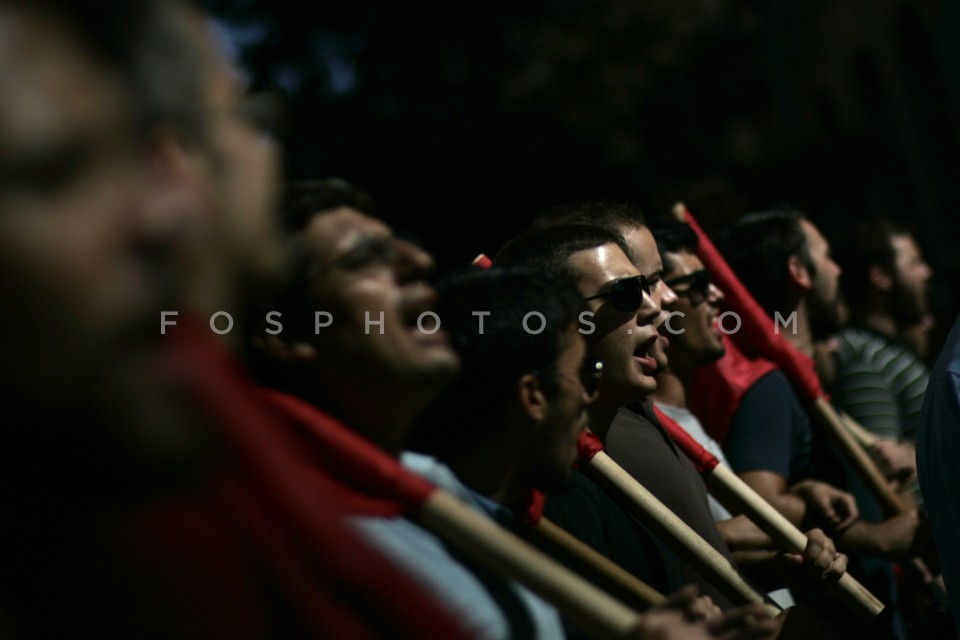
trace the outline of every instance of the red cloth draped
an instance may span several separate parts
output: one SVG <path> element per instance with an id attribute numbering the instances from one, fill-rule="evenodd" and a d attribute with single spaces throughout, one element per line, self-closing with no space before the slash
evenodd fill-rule
<path id="1" fill-rule="evenodd" d="M 779 333 L 775 323 L 745 288 L 689 211 L 685 211 L 686 220 L 699 239 L 698 254 L 711 275 L 712 280 L 725 292 L 724 308 L 737 314 L 742 323 L 740 329 L 725 340 L 728 349 L 726 355 L 713 365 L 701 368 L 697 371 L 691 396 L 691 407 L 704 423 L 706 430 L 721 443 L 725 441 L 730 422 L 745 393 L 759 377 L 775 368 L 781 369 L 788 377 L 799 395 L 811 402 L 825 396 L 810 359 L 799 352 Z"/>
<path id="2" fill-rule="evenodd" d="M 215 464 L 197 490 L 142 508 L 126 521 L 124 540 L 135 562 L 187 607 L 185 629 L 200 637 L 255 638 L 278 634 L 286 637 L 361 638 L 468 637 L 458 622 L 410 579 L 340 523 L 344 510 L 394 514 L 408 510 L 429 494 L 429 484 L 405 476 L 400 465 L 357 437 L 335 420 L 318 412 L 307 414 L 300 406 L 280 402 L 290 412 L 279 420 L 237 364 L 203 325 L 182 319 L 172 337 L 174 357 L 191 399 L 219 446 Z M 352 464 L 358 465 L 346 484 L 336 475 Z"/>
<path id="3" fill-rule="evenodd" d="M 730 337 L 725 335 L 722 340 L 726 348 L 725 355 L 712 364 L 701 367 L 695 371 L 693 384 L 689 399 L 690 409 L 701 421 L 706 432 L 721 444 L 726 441 L 732 419 L 747 391 L 764 375 L 778 368 L 767 359 L 747 357 Z"/>

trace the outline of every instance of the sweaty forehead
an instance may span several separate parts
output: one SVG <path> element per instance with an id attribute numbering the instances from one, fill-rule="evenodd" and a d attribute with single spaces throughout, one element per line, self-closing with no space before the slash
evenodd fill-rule
<path id="1" fill-rule="evenodd" d="M 571 266 L 579 273 L 579 287 L 584 294 L 592 294 L 600 287 L 612 281 L 628 277 L 639 275 L 637 268 L 616 244 L 608 244 L 571 254 L 569 261 Z"/>
<path id="2" fill-rule="evenodd" d="M 355 247 L 365 241 L 375 238 L 386 238 L 392 235 L 391 229 L 381 222 L 365 215 L 349 207 L 341 207 L 331 211 L 319 214 L 312 219 L 305 229 L 305 235 L 312 246 L 314 246 L 324 258 L 331 260 Z"/>
<path id="3" fill-rule="evenodd" d="M 622 232 L 625 240 L 632 254 L 636 266 L 642 274 L 647 275 L 653 274 L 662 270 L 662 262 L 653 236 L 647 227 L 633 226 L 635 227 L 623 227 Z"/>

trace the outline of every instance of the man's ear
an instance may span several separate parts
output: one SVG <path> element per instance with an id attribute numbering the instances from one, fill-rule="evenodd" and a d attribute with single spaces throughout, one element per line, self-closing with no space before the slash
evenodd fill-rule
<path id="1" fill-rule="evenodd" d="M 788 259 L 787 269 L 790 281 L 797 287 L 803 290 L 808 290 L 812 287 L 812 283 L 809 271 L 797 255 L 791 255 Z"/>
<path id="2" fill-rule="evenodd" d="M 889 291 L 893 285 L 893 279 L 889 273 L 882 266 L 874 264 L 870 268 L 868 274 L 869 281 L 873 287 L 880 291 Z"/>
<path id="3" fill-rule="evenodd" d="M 540 381 L 534 374 L 529 373 L 522 376 L 518 382 L 518 398 L 520 406 L 526 415 L 532 420 L 537 423 L 541 423 L 546 419 L 547 411 L 547 399 L 542 389 Z"/>
<path id="4" fill-rule="evenodd" d="M 268 356 L 276 361 L 289 363 L 302 362 L 311 362 L 317 359 L 318 351 L 313 345 L 300 341 L 287 342 L 275 335 L 258 335 L 253 340 L 253 346 L 259 352 Z"/>

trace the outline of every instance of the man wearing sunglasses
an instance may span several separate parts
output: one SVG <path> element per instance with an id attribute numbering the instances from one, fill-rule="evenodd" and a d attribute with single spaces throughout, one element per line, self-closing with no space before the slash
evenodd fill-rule
<path id="1" fill-rule="evenodd" d="M 733 561 L 708 510 L 705 486 L 688 460 L 674 447 L 654 416 L 650 404 L 642 401 L 656 389 L 657 362 L 650 352 L 658 340 L 658 326 L 666 316 L 654 297 L 643 294 L 638 302 L 634 289 L 641 284 L 640 273 L 628 255 L 623 236 L 610 229 L 577 224 L 537 226 L 508 243 L 494 261 L 497 265 L 520 264 L 556 272 L 575 283 L 589 305 L 589 324 L 583 328 L 591 356 L 603 361 L 604 375 L 599 385 L 598 396 L 589 409 L 591 430 L 603 441 L 609 454 L 715 548 Z M 689 566 L 680 562 L 680 572 L 684 581 L 693 583 L 723 608 L 729 608 L 731 602 Z"/>
<path id="2" fill-rule="evenodd" d="M 589 407 L 590 427 L 604 443 L 608 454 L 733 564 L 733 559 L 709 511 L 704 483 L 687 458 L 674 445 L 656 417 L 648 396 L 656 390 L 655 374 L 666 364 L 665 354 L 658 358 L 651 356 L 658 339 L 647 332 L 657 330 L 666 319 L 660 301 L 676 302 L 676 296 L 662 281 L 663 268 L 656 245 L 641 216 L 629 208 L 598 204 L 567 207 L 553 221 L 536 223 L 532 229 L 507 244 L 495 260 L 496 265 L 521 264 L 554 271 L 574 282 L 590 305 L 590 324 L 585 328 L 590 356 L 598 357 L 605 367 L 596 401 Z M 842 574 L 843 563 L 832 548 L 825 546 L 812 550 L 804 562 L 820 574 Z M 730 601 L 686 563 L 680 562 L 682 578 L 695 584 L 725 610 L 731 606 Z M 637 301 L 632 289 L 641 283 L 638 263 L 650 268 L 661 294 L 643 295 L 637 307 L 630 309 Z M 602 227 L 565 223 L 571 219 L 588 220 Z M 788 617 L 791 626 L 805 624 L 802 618 Z M 624 242 L 625 231 L 634 232 L 633 243 Z M 575 516 L 572 523 L 560 521 L 561 526 L 570 525 L 576 535 Z"/>

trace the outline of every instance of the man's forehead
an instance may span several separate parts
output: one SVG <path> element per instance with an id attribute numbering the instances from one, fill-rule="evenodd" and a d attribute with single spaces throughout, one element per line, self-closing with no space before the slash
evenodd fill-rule
<path id="1" fill-rule="evenodd" d="M 350 207 L 344 206 L 328 212 L 324 212 L 315 216 L 306 227 L 305 234 L 309 242 L 332 259 L 358 245 L 371 239 L 392 237 L 392 233 L 389 227 L 380 221 L 365 215 Z"/>
<path id="2" fill-rule="evenodd" d="M 618 245 L 614 244 L 608 244 L 577 252 L 571 255 L 570 264 L 579 273 L 581 285 L 587 288 L 601 286 L 608 282 L 632 276 L 639 275 L 639 271 Z"/>
<path id="3" fill-rule="evenodd" d="M 898 256 L 913 257 L 920 254 L 919 247 L 911 235 L 907 234 L 894 234 L 891 238 L 891 243 L 892 247 Z"/>
<path id="4" fill-rule="evenodd" d="M 684 249 L 677 252 L 669 252 L 669 262 L 672 268 L 669 273 L 669 277 L 676 277 L 690 274 L 704 269 L 704 265 L 696 253 Z"/>
<path id="5" fill-rule="evenodd" d="M 662 261 L 652 234 L 646 227 L 640 226 L 622 227 L 622 233 L 636 263 L 637 268 L 645 275 L 656 273 L 662 269 Z"/>
<path id="6" fill-rule="evenodd" d="M 828 243 L 825 238 L 814 224 L 805 219 L 801 219 L 800 223 L 802 231 L 806 237 L 809 245 L 812 246 Z"/>

